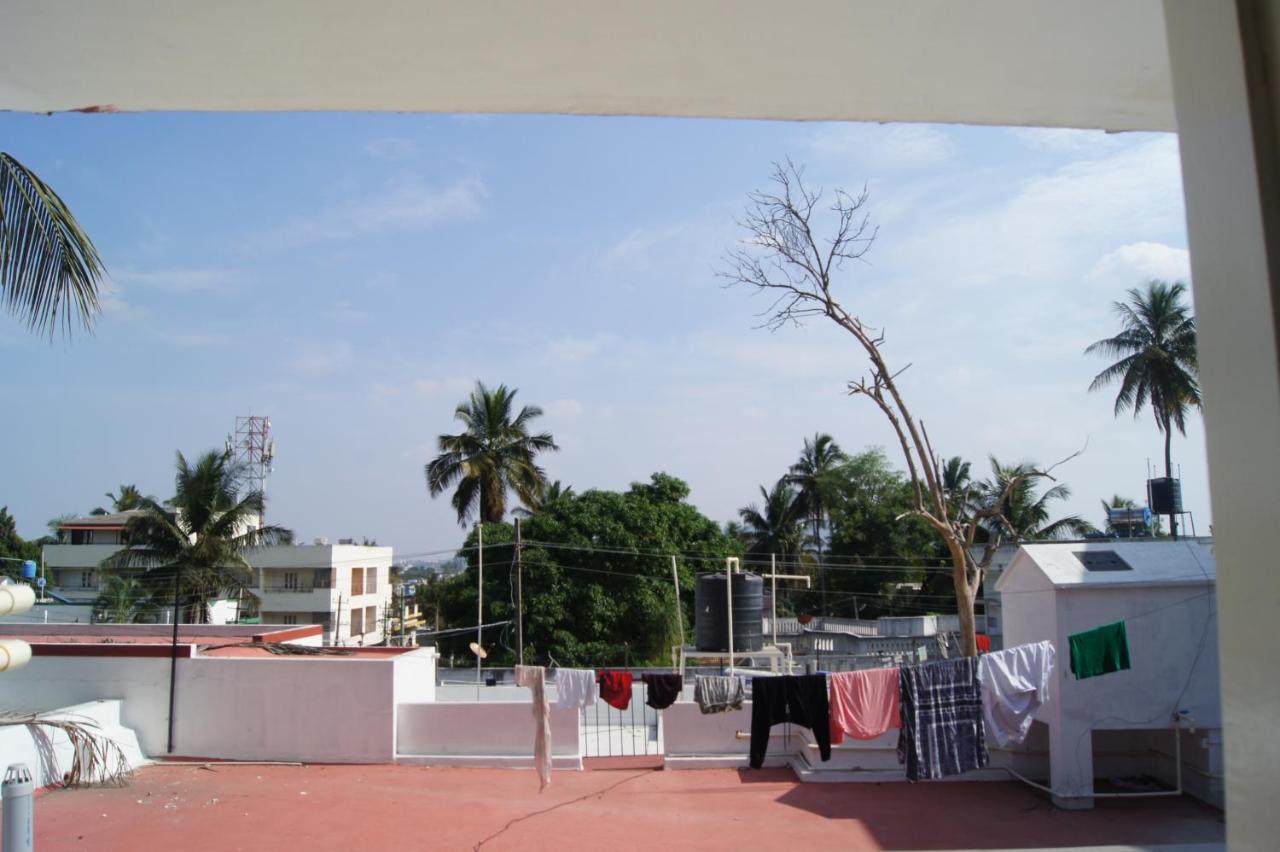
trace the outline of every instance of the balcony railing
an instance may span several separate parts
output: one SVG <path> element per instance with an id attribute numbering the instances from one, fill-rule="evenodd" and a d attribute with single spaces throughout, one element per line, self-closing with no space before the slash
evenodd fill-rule
<path id="1" fill-rule="evenodd" d="M 308 593 L 314 590 L 323 590 L 329 587 L 316 586 L 301 584 L 293 585 L 265 585 L 262 589 L 263 592 L 272 593 Z"/>

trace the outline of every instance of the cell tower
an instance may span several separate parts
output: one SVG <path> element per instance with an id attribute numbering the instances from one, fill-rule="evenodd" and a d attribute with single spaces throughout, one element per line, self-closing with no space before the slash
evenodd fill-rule
<path id="1" fill-rule="evenodd" d="M 247 490 L 265 493 L 266 479 L 271 472 L 274 455 L 274 443 L 270 436 L 270 422 L 267 416 L 237 416 L 234 437 L 228 437 L 227 448 L 238 468 L 241 483 Z"/>

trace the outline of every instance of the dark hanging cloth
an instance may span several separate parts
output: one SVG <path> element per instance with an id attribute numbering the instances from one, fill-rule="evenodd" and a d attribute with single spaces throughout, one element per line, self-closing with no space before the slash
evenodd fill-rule
<path id="1" fill-rule="evenodd" d="M 631 700 L 633 676 L 630 672 L 620 671 L 599 671 L 597 675 L 600 697 L 608 704 L 620 710 L 627 710 Z"/>
<path id="2" fill-rule="evenodd" d="M 974 657 L 944 660 L 900 668 L 900 700 L 902 723 L 897 749 L 899 762 L 906 764 L 907 780 L 912 781 L 950 776 L 987 766 L 988 756 L 984 733 L 978 659 Z"/>
<path id="3" fill-rule="evenodd" d="M 1077 680 L 1129 669 L 1130 663 L 1125 624 L 1121 621 L 1069 636 L 1068 640 L 1070 651 L 1070 668 Z"/>
<path id="4" fill-rule="evenodd" d="M 683 679 L 681 675 L 661 673 L 655 674 L 648 673 L 641 676 L 642 681 L 646 684 L 646 704 L 652 708 L 660 710 L 670 706 L 679 698 L 683 687 Z"/>
<path id="5" fill-rule="evenodd" d="M 822 761 L 829 761 L 831 752 L 829 709 L 826 676 L 819 674 L 798 676 L 757 677 L 752 680 L 752 717 L 749 766 L 760 769 L 766 752 L 771 728 L 774 724 L 789 723 L 809 728 L 818 744 Z"/>

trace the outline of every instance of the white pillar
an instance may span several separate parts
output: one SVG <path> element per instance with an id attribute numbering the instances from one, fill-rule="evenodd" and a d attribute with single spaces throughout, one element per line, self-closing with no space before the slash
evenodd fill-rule
<path id="1" fill-rule="evenodd" d="M 1218 580 L 1221 682 L 1225 738 L 1227 838 L 1229 848 L 1269 848 L 1275 843 L 1275 791 L 1280 788 L 1280 739 L 1274 732 L 1280 713 L 1280 659 L 1266 636 L 1280 614 L 1280 574 L 1275 565 L 1275 528 L 1280 482 L 1280 352 L 1277 348 L 1277 309 L 1280 304 L 1280 198 L 1276 144 L 1277 92 L 1265 79 L 1275 80 L 1280 9 L 1265 0 L 1220 1 L 1164 0 L 1183 171 L 1200 352 Z"/>

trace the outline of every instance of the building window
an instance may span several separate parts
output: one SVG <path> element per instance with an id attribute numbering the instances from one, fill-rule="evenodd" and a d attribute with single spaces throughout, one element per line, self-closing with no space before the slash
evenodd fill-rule
<path id="1" fill-rule="evenodd" d="M 351 612 L 350 636 L 359 636 L 364 633 L 363 620 L 363 609 L 353 608 Z"/>
<path id="2" fill-rule="evenodd" d="M 287 590 L 297 590 L 298 586 L 298 575 L 296 571 L 286 571 L 283 576 L 283 587 Z"/>
<path id="3" fill-rule="evenodd" d="M 298 623 L 296 614 L 287 614 L 282 617 L 281 623 L 285 625 L 295 625 Z"/>
<path id="4" fill-rule="evenodd" d="M 365 584 L 366 593 L 371 594 L 377 591 L 377 567 L 366 567 Z"/>
<path id="5" fill-rule="evenodd" d="M 376 606 L 369 606 L 364 609 L 364 620 L 366 632 L 376 632 L 377 628 Z"/>
<path id="6" fill-rule="evenodd" d="M 96 588 L 95 575 L 94 577 L 95 572 L 87 570 L 81 572 L 80 587 L 83 589 Z"/>
<path id="7" fill-rule="evenodd" d="M 315 589 L 328 589 L 333 587 L 333 570 L 323 569 L 315 569 L 313 583 Z"/>
<path id="8" fill-rule="evenodd" d="M 358 567 L 352 569 L 351 584 L 351 595 L 355 596 L 364 594 L 364 569 Z"/>

